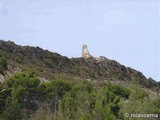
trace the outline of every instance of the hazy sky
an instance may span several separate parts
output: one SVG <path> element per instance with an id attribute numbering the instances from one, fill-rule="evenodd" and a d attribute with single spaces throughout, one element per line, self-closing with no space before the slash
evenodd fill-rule
<path id="1" fill-rule="evenodd" d="M 160 24 L 160 5 L 159 0 L 0 0 L 0 39 L 11 40 L 18 44 L 25 45 L 39 46 L 45 49 L 55 52 L 59 53 L 62 55 L 70 57 L 80 57 L 81 55 L 82 44 L 84 43 L 88 45 L 88 49 L 93 56 L 104 56 L 110 59 L 114 59 L 124 65 L 131 67 L 140 71 L 147 77 L 151 77 L 157 80 L 160 80 L 160 61 L 159 57 L 160 51 L 160 35 L 160 30 L 159 32 Z"/>

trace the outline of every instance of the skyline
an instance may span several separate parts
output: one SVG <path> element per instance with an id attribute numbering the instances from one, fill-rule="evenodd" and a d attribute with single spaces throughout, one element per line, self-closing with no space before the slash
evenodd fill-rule
<path id="1" fill-rule="evenodd" d="M 115 60 L 124 65 L 135 69 L 142 72 L 146 77 L 151 77 L 156 80 L 160 82 L 160 61 L 159 57 L 160 53 L 159 31 L 160 25 L 160 18 L 159 20 L 160 12 L 160 4 L 159 0 L 129 0 L 131 1 L 123 0 L 120 1 L 116 0 L 99 0 L 101 1 L 93 0 L 74 0 L 76 1 L 70 0 L 67 1 L 63 0 L 47 0 L 45 3 L 41 0 L 22 0 L 24 1 L 16 0 L 12 1 L 8 0 L 0 0 L 0 39 L 9 40 L 13 41 L 17 44 L 23 45 L 38 46 L 44 49 L 48 49 L 49 51 L 56 52 L 64 56 L 71 57 L 81 57 L 82 45 L 87 43 L 90 54 L 96 57 L 100 56 L 104 56 L 110 59 Z"/>

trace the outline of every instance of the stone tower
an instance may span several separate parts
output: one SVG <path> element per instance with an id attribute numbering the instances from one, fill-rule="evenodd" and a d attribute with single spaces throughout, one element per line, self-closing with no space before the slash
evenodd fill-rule
<path id="1" fill-rule="evenodd" d="M 92 57 L 91 56 L 89 53 L 88 48 L 87 50 L 87 45 L 84 44 L 82 48 L 82 57 L 85 59 Z"/>
<path id="2" fill-rule="evenodd" d="M 83 44 L 82 51 L 82 58 L 86 59 L 91 58 L 93 59 L 91 60 L 97 60 L 95 61 L 100 62 L 106 60 L 106 57 L 102 56 L 98 57 L 93 57 L 89 52 L 87 48 L 87 45 Z"/>

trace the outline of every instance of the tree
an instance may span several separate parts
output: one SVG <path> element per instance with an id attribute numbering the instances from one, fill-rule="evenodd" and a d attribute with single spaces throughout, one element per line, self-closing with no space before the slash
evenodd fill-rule
<path id="1" fill-rule="evenodd" d="M 13 91 L 11 101 L 9 100 L 4 111 L 4 115 L 3 113 L 5 120 L 22 120 L 23 116 L 20 106 L 20 103 L 19 105 L 18 100 L 14 92 Z"/>
<path id="2" fill-rule="evenodd" d="M 84 114 L 78 119 L 81 120 L 93 120 L 91 116 L 88 114 Z"/>
<path id="3" fill-rule="evenodd" d="M 128 99 L 130 94 L 130 90 L 121 86 L 114 84 L 116 85 L 112 84 L 110 84 L 107 86 L 108 90 L 109 91 L 113 93 L 118 96 L 127 98 Z"/>
<path id="4" fill-rule="evenodd" d="M 21 106 L 26 107 L 24 108 L 29 108 L 31 107 L 32 109 L 36 108 L 36 104 L 34 103 L 39 99 L 39 95 L 41 95 L 37 93 L 39 93 L 39 86 L 40 82 L 38 78 L 33 74 L 35 73 L 29 72 L 21 72 L 23 73 L 19 73 L 11 77 L 7 80 L 5 82 L 7 83 L 5 83 L 8 89 L 11 89 L 13 93 L 13 89 L 14 91 L 15 97 L 17 98 Z"/>
<path id="5" fill-rule="evenodd" d="M 106 115 L 105 111 L 105 107 L 103 105 L 101 101 L 97 100 L 95 106 L 93 113 L 95 120 L 105 120 Z"/>
<path id="6" fill-rule="evenodd" d="M 0 81 L 0 113 L 2 113 L 2 111 L 3 111 L 5 107 L 5 103 L 6 93 L 2 83 Z"/>

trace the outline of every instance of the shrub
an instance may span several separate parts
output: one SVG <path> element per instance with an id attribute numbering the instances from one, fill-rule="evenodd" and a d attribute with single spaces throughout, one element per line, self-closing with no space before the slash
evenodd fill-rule
<path id="1" fill-rule="evenodd" d="M 2 75 L 4 71 L 7 67 L 7 62 L 4 54 L 1 50 L 0 52 L 0 72 Z"/>
<path id="2" fill-rule="evenodd" d="M 115 94 L 116 95 L 123 97 L 128 98 L 130 94 L 130 90 L 121 86 L 117 85 L 110 84 L 107 86 L 108 90 L 109 91 Z"/>

